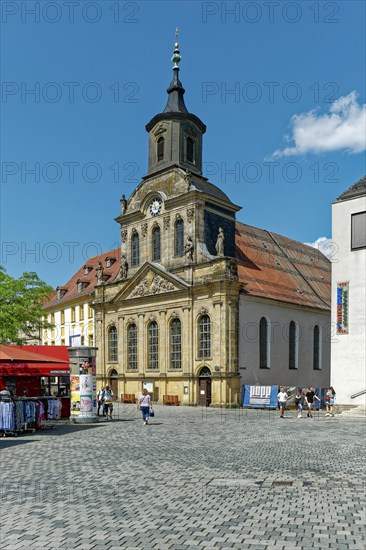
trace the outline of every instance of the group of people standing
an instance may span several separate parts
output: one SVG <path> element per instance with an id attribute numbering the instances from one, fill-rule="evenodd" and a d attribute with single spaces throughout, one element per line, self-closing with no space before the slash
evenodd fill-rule
<path id="1" fill-rule="evenodd" d="M 295 397 L 295 405 L 297 412 L 297 418 L 302 418 L 302 413 L 305 406 L 307 410 L 307 417 L 312 418 L 312 411 L 314 407 L 315 401 L 321 402 L 320 398 L 316 394 L 314 389 L 310 386 L 306 389 L 298 388 Z M 329 387 L 326 392 L 325 395 L 326 412 L 325 416 L 334 416 L 334 405 L 336 392 L 333 387 Z M 287 401 L 289 397 L 284 387 L 281 387 L 277 397 L 280 414 L 280 418 L 284 418 L 284 413 Z"/>
<path id="2" fill-rule="evenodd" d="M 102 411 L 102 416 L 106 417 L 106 420 L 113 420 L 112 413 L 113 415 L 113 404 L 114 396 L 113 392 L 109 386 L 104 386 L 97 392 L 97 416 L 99 416 Z M 143 424 L 147 426 L 150 416 L 154 416 L 154 413 L 151 398 L 146 388 L 144 388 L 138 400 L 137 406 L 142 414 Z"/>

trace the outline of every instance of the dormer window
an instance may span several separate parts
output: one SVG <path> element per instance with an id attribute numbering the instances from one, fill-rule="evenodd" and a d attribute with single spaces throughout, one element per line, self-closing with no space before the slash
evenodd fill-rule
<path id="1" fill-rule="evenodd" d="M 67 289 L 57 287 L 56 290 L 57 299 L 59 300 L 66 294 L 67 290 Z"/>
<path id="2" fill-rule="evenodd" d="M 157 142 L 157 160 L 158 162 L 164 160 L 164 141 L 165 141 L 163 137 L 160 137 Z"/>
<path id="3" fill-rule="evenodd" d="M 188 137 L 186 141 L 186 160 L 191 163 L 194 163 L 194 142 L 192 138 Z"/>
<path id="4" fill-rule="evenodd" d="M 108 268 L 110 267 L 115 263 L 116 259 L 112 257 L 107 257 L 106 260 L 106 267 Z"/>
<path id="5" fill-rule="evenodd" d="M 84 268 L 84 275 L 86 275 L 92 270 L 92 266 L 85 265 Z"/>
<path id="6" fill-rule="evenodd" d="M 79 279 L 77 282 L 77 289 L 78 293 L 82 293 L 86 288 L 89 284 L 89 281 L 83 281 Z"/>

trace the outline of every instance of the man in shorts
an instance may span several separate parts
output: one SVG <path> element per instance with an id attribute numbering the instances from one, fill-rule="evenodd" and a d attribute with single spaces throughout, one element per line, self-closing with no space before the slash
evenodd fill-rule
<path id="1" fill-rule="evenodd" d="M 320 398 L 316 395 L 314 389 L 310 385 L 305 395 L 305 399 L 308 409 L 307 417 L 311 417 L 312 419 L 312 411 L 314 404 L 314 399 L 318 400 L 320 403 Z"/>
<path id="2" fill-rule="evenodd" d="M 106 418 L 107 421 L 109 416 L 109 420 L 113 420 L 112 416 L 113 410 L 113 392 L 108 385 L 106 387 L 102 395 L 102 399 L 104 406 L 104 410 Z"/>

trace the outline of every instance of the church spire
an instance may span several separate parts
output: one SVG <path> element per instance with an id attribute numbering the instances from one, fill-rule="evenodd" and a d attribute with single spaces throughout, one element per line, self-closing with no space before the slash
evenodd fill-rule
<path id="1" fill-rule="evenodd" d="M 179 79 L 179 65 L 181 58 L 178 41 L 176 41 L 174 51 L 171 60 L 174 64 L 173 69 L 173 78 L 167 91 L 168 95 L 168 99 L 167 104 L 164 110 L 164 113 L 189 113 L 185 105 L 183 96 L 185 91 Z M 178 27 L 176 30 L 176 40 L 178 40 Z"/>

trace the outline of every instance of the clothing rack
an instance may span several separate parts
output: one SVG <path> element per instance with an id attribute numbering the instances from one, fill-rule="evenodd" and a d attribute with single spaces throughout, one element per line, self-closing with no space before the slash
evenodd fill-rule
<path id="1" fill-rule="evenodd" d="M 7 436 L 16 436 L 25 431 L 31 431 L 33 434 L 36 430 L 45 429 L 53 429 L 55 421 L 61 419 L 61 402 L 55 397 L 51 396 L 29 397 L 17 397 L 0 393 L 0 435 Z"/>

